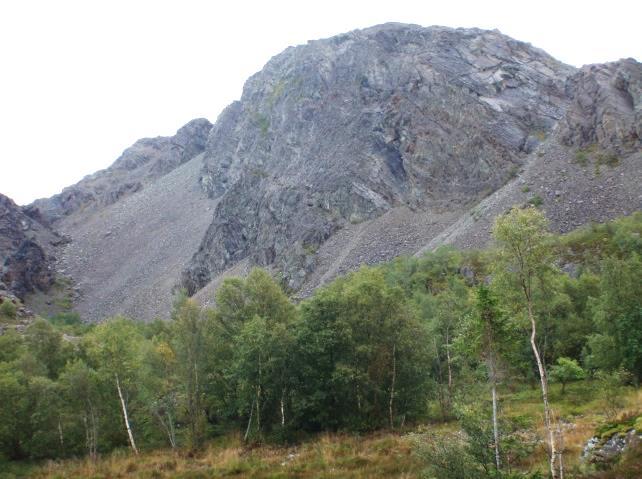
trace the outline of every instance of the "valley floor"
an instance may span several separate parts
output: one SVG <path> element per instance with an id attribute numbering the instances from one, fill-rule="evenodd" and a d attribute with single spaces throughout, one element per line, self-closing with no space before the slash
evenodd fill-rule
<path id="1" fill-rule="evenodd" d="M 96 463 L 88 459 L 53 461 L 37 464 L 12 463 L 0 465 L 0 469 L 7 467 L 1 478 L 25 477 L 46 478 L 195 478 L 228 477 L 277 478 L 420 478 L 424 466 L 413 452 L 413 445 L 422 440 L 423 433 L 444 434 L 457 430 L 458 426 L 455 421 L 424 424 L 414 429 L 401 432 L 381 432 L 364 435 L 322 434 L 295 446 L 245 446 L 238 435 L 229 435 L 212 442 L 201 452 L 195 455 L 167 450 L 147 451 L 136 457 L 124 449 L 101 457 Z M 619 391 L 617 407 L 608 404 L 593 382 L 585 381 L 568 385 L 563 396 L 559 385 L 552 385 L 552 403 L 564 426 L 565 463 L 568 478 L 635 478 L 642 468 L 642 458 L 630 456 L 611 472 L 590 473 L 580 459 L 581 451 L 598 426 L 621 418 L 640 414 L 642 410 L 642 389 L 623 388 Z M 504 415 L 514 418 L 521 418 L 535 427 L 541 422 L 541 405 L 538 389 L 523 386 L 512 391 L 503 391 L 502 409 Z M 530 457 L 514 467 L 524 471 L 546 471 L 546 452 L 540 445 Z"/>

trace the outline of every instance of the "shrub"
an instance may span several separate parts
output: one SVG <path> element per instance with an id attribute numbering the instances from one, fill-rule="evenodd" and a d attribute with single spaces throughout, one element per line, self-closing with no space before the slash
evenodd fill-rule
<path id="1" fill-rule="evenodd" d="M 575 155 L 575 163 L 579 164 L 581 166 L 585 166 L 588 162 L 588 155 L 586 151 L 582 150 L 578 150 Z"/>
<path id="2" fill-rule="evenodd" d="M 12 319 L 14 319 L 16 315 L 17 309 L 16 305 L 11 301 L 9 299 L 5 299 L 0 305 L 0 314 L 1 314 L 6 317 Z"/>
<path id="3" fill-rule="evenodd" d="M 539 207 L 542 206 L 543 202 L 543 199 L 538 195 L 536 195 L 529 199 L 528 204 L 529 204 L 535 207 Z"/>

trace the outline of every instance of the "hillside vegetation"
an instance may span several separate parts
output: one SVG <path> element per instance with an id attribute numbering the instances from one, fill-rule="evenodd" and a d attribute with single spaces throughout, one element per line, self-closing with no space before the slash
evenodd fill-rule
<path id="1" fill-rule="evenodd" d="M 171 321 L 138 322 L 121 316 L 88 326 L 72 313 L 36 320 L 21 333 L 12 328 L 11 307 L 0 307 L 5 332 L 0 338 L 0 470 L 39 477 L 210 477 L 215 476 L 262 477 L 547 477 L 587 477 L 595 466 L 578 460 L 582 447 L 594 433 L 605 439 L 641 423 L 639 382 L 642 378 L 641 213 L 580 229 L 564 236 L 550 235 L 542 213 L 533 207 L 512 210 L 495 221 L 493 249 L 466 252 L 443 248 L 419 258 L 402 257 L 378 267 L 366 267 L 338 279 L 297 305 L 290 300 L 276 279 L 256 268 L 245 278 L 226 279 L 216 293 L 216 307 L 202 308 L 184 294 L 176 296 Z M 633 472 L 638 465 L 633 444 L 616 467 Z"/>

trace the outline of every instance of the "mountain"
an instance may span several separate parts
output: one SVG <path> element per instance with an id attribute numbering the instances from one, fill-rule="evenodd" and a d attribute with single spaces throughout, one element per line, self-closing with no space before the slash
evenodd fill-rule
<path id="1" fill-rule="evenodd" d="M 252 264 L 268 267 L 282 275 L 285 283 L 300 298 L 344 271 L 404 254 L 415 254 L 448 243 L 474 248 L 487 243 L 492 219 L 517 203 L 542 206 L 555 228 L 564 232 L 581 223 L 611 218 L 641 208 L 642 65 L 631 59 L 577 69 L 561 63 L 543 51 L 494 31 L 386 24 L 286 49 L 246 82 L 241 99 L 226 107 L 213 126 L 206 120 L 191 121 L 173 137 L 138 141 L 107 169 L 90 176 L 52 198 L 35 202 L 30 208 L 72 241 L 58 249 L 56 267 L 72 277 L 80 294 L 74 304 L 84 317 L 94 321 L 121 312 L 145 320 L 168 314 L 173 290 L 180 285 L 206 303 L 223 276 L 244 273 Z"/>

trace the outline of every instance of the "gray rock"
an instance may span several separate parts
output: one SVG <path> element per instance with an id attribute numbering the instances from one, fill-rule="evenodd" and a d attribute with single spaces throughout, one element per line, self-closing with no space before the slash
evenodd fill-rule
<path id="1" fill-rule="evenodd" d="M 451 208 L 474 200 L 504 184 L 538 142 L 534 133 L 548 132 L 563 115 L 568 102 L 564 79 L 575 71 L 540 50 L 494 31 L 386 24 L 287 49 L 246 82 L 241 100 L 230 105 L 221 115 L 210 133 L 205 152 L 201 184 L 212 198 L 220 198 L 211 226 L 183 278 L 183 284 L 193 293 L 231 265 L 246 258 L 259 265 L 271 265 L 283 272 L 291 287 L 298 288 L 315 266 L 307 255 L 345 225 L 370 220 L 397 206 L 406 205 L 412 208 Z"/>
<path id="2" fill-rule="evenodd" d="M 27 293 L 38 291 L 47 291 L 53 283 L 55 278 L 53 263 L 54 259 L 50 245 L 58 240 L 59 236 L 46 224 L 42 224 L 28 215 L 23 208 L 17 205 L 9 198 L 0 193 L 0 279 L 4 290 L 9 291 L 23 300 Z"/>

